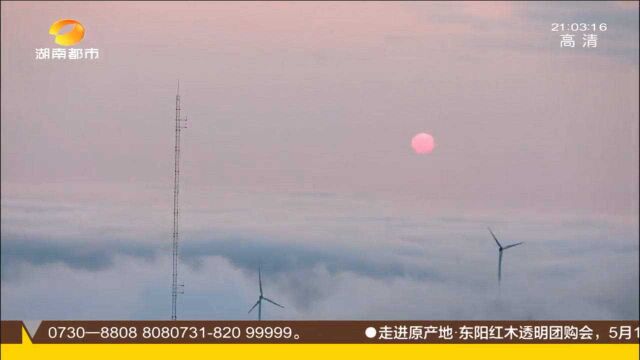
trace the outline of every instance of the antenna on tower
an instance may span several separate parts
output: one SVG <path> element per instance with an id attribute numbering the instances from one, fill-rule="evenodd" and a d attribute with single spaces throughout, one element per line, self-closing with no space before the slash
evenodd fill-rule
<path id="1" fill-rule="evenodd" d="M 181 117 L 180 94 L 179 79 L 178 82 L 176 100 L 175 135 L 174 158 L 174 187 L 173 210 L 173 227 L 172 250 L 172 311 L 171 320 L 177 320 L 177 296 L 184 293 L 184 284 L 178 284 L 178 254 L 179 232 L 179 189 L 180 167 L 180 138 L 181 130 L 185 128 L 187 119 Z"/>

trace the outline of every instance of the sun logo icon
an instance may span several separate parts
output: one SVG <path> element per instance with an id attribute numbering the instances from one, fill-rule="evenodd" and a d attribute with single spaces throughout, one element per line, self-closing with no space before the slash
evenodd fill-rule
<path id="1" fill-rule="evenodd" d="M 70 46 L 79 43 L 83 39 L 85 31 L 84 27 L 81 23 L 76 20 L 70 19 L 62 19 L 57 21 L 52 24 L 48 33 L 55 36 L 54 42 L 59 45 L 66 46 Z M 64 34 L 60 34 L 60 30 L 67 25 L 73 25 L 72 29 Z"/>

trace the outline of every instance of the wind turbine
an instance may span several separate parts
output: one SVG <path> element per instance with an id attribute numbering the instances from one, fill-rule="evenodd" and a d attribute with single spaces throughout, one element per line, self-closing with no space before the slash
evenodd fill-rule
<path id="1" fill-rule="evenodd" d="M 499 249 L 498 270 L 498 281 L 500 285 L 501 277 L 501 269 L 502 265 L 503 251 L 510 248 L 523 244 L 523 242 L 519 242 L 511 245 L 504 246 L 500 243 L 495 235 L 489 227 L 488 229 L 496 243 Z"/>
<path id="2" fill-rule="evenodd" d="M 256 306 L 258 307 L 258 320 L 261 320 L 261 315 L 262 301 L 264 300 L 269 302 L 279 307 L 283 308 L 285 307 L 268 298 L 264 296 L 263 297 L 263 292 L 261 278 L 261 270 L 259 266 L 259 288 L 260 294 L 258 300 L 248 312 L 249 313 L 251 313 Z"/>

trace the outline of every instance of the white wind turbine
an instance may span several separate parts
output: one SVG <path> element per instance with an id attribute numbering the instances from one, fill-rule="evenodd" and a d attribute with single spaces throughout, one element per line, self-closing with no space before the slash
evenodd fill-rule
<path id="1" fill-rule="evenodd" d="M 258 300 L 248 312 L 249 314 L 257 305 L 258 309 L 258 320 L 261 320 L 261 315 L 262 301 L 264 300 L 273 304 L 279 307 L 283 308 L 285 307 L 268 298 L 264 296 L 263 295 L 263 291 L 261 279 L 261 270 L 259 266 L 259 290 L 260 292 Z"/>
<path id="2" fill-rule="evenodd" d="M 489 227 L 488 229 L 496 243 L 499 249 L 498 270 L 498 281 L 500 284 L 501 278 L 501 269 L 502 265 L 503 251 L 510 248 L 523 244 L 523 242 L 519 242 L 511 245 L 504 246 L 500 243 L 495 235 Z"/>

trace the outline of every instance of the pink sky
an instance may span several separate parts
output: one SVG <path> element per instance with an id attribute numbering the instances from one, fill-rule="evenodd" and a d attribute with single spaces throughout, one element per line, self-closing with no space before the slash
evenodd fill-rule
<path id="1" fill-rule="evenodd" d="M 568 18 L 578 8 L 548 3 L 234 3 L 20 3 L 2 3 L 2 183 L 132 182 L 166 184 L 171 172 L 171 118 L 176 79 L 181 78 L 185 111 L 191 119 L 191 129 L 185 132 L 185 183 L 192 187 L 219 185 L 264 191 L 294 189 L 350 193 L 362 191 L 444 202 L 449 207 L 514 207 L 624 214 L 637 214 L 637 131 L 637 73 L 637 13 L 614 4 L 596 3 L 582 9 L 592 18 L 612 22 L 608 33 L 601 35 L 601 48 L 590 51 L 560 49 L 549 22 L 554 12 Z M 100 48 L 102 59 L 93 63 L 72 64 L 35 61 L 33 48 L 52 46 L 48 26 L 60 17 L 77 18 L 88 29 L 82 46 Z M 438 150 L 432 157 L 416 160 L 407 145 L 413 135 L 424 130 L 438 138 Z"/>

